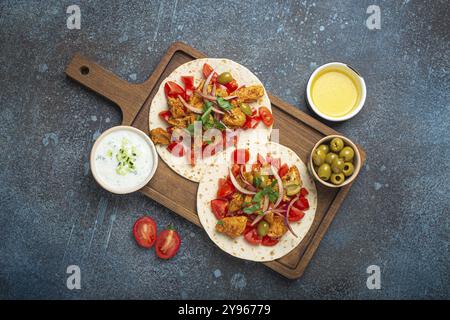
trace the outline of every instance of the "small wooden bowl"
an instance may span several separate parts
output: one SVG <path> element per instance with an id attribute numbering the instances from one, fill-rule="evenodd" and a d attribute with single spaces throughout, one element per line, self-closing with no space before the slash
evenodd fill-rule
<path id="1" fill-rule="evenodd" d="M 361 156 L 359 150 L 355 144 L 349 139 L 343 136 L 337 135 L 331 135 L 323 138 L 316 143 L 311 151 L 308 162 L 308 167 L 311 173 L 315 179 L 321 184 L 327 187 L 335 188 L 339 188 L 347 185 L 351 183 L 356 177 L 359 173 L 361 166 Z M 314 169 L 313 161 L 312 159 L 312 155 L 314 151 L 319 145 L 324 144 L 328 144 L 334 138 L 341 138 L 344 142 L 345 146 L 349 146 L 352 147 L 355 153 L 354 160 L 353 159 L 354 170 L 353 174 L 349 177 L 347 177 L 343 183 L 339 185 L 336 185 L 321 179 L 320 178 Z"/>

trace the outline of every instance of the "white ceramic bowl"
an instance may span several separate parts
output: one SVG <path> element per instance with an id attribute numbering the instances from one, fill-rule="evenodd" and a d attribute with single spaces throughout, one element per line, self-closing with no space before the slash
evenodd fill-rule
<path id="1" fill-rule="evenodd" d="M 158 157 L 155 146 L 147 134 L 140 130 L 130 126 L 116 126 L 109 129 L 104 132 L 98 137 L 91 150 L 90 159 L 90 168 L 94 178 L 99 185 L 108 191 L 117 194 L 125 194 L 133 192 L 138 190 L 144 187 L 151 179 L 156 171 L 158 164 Z M 150 153 L 153 158 L 153 165 L 150 171 L 143 181 L 138 184 L 128 187 L 121 188 L 114 186 L 109 185 L 102 179 L 97 171 L 97 167 L 95 163 L 95 157 L 97 148 L 100 144 L 101 141 L 111 133 L 120 130 L 130 131 L 135 133 L 145 140 L 149 148 Z"/>
<path id="2" fill-rule="evenodd" d="M 313 72 L 308 81 L 306 92 L 307 101 L 311 109 L 318 115 L 324 119 L 336 122 L 348 120 L 358 114 L 364 105 L 366 98 L 366 87 L 364 79 L 361 76 L 354 68 L 346 64 L 338 62 L 332 62 L 323 65 L 319 67 Z M 319 72 L 328 68 L 333 68 L 344 69 L 348 73 L 354 77 L 355 81 L 357 81 L 361 88 L 361 93 L 359 103 L 353 111 L 341 117 L 331 117 L 321 112 L 315 105 L 312 99 L 311 94 L 311 88 L 313 80 Z"/>

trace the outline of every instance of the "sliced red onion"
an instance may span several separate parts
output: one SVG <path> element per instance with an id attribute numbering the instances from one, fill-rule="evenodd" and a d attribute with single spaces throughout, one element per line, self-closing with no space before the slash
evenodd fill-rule
<path id="1" fill-rule="evenodd" d="M 231 130 L 228 126 L 227 126 L 221 121 L 219 121 L 225 128 Z"/>
<path id="2" fill-rule="evenodd" d="M 214 69 L 213 69 L 207 78 L 203 86 L 203 88 L 202 92 L 204 95 L 208 95 L 208 87 L 211 80 L 214 74 Z"/>
<path id="3" fill-rule="evenodd" d="M 224 100 L 229 100 L 239 97 L 237 96 L 233 95 L 235 96 L 231 96 L 223 97 Z"/>
<path id="4" fill-rule="evenodd" d="M 220 114 L 224 114 L 224 112 L 214 107 L 212 107 L 212 111 L 214 111 L 216 113 Z"/>
<path id="5" fill-rule="evenodd" d="M 244 175 L 244 171 L 245 165 L 240 165 L 240 176 L 246 186 L 248 190 L 252 191 L 256 191 L 256 188 L 249 182 L 247 180 Z M 265 211 L 264 209 L 263 211 Z"/>
<path id="6" fill-rule="evenodd" d="M 275 207 L 276 209 L 281 202 L 284 195 L 284 191 L 282 181 L 276 169 L 272 166 L 271 165 L 271 169 L 274 176 L 277 181 L 278 184 L 279 196 L 277 200 L 274 205 L 274 209 Z"/>
<path id="7" fill-rule="evenodd" d="M 240 192 L 244 194 L 251 195 L 257 194 L 256 193 L 256 192 L 248 190 L 242 187 L 238 182 L 234 176 L 232 172 L 231 168 L 230 166 L 229 171 L 230 179 L 235 188 Z"/>
<path id="8" fill-rule="evenodd" d="M 203 98 L 207 100 L 214 101 L 215 101 L 218 99 L 214 96 L 210 96 L 212 95 L 205 94 L 202 92 L 198 90 L 195 92 L 198 94 Z"/>
<path id="9" fill-rule="evenodd" d="M 236 92 L 242 88 L 243 88 L 247 85 L 244 84 L 240 86 L 234 91 Z"/>
<path id="10" fill-rule="evenodd" d="M 286 226 L 292 234 L 296 237 L 298 237 L 297 236 L 290 225 L 288 220 L 291 208 L 295 202 L 296 201 L 299 199 L 299 196 L 298 196 L 291 200 L 291 201 L 288 206 L 284 219 Z"/>
<path id="11" fill-rule="evenodd" d="M 204 110 L 196 108 L 191 105 L 185 101 L 181 95 L 178 95 L 178 97 L 184 106 L 191 111 L 198 114 L 202 114 Z"/>
<path id="12" fill-rule="evenodd" d="M 255 219 L 251 224 L 251 226 L 253 226 L 257 224 L 257 223 L 263 219 L 268 212 L 267 210 L 266 212 L 265 212 L 257 217 Z"/>
<path id="13" fill-rule="evenodd" d="M 216 86 L 214 85 L 213 84 L 211 92 L 211 96 L 214 96 L 215 97 L 216 90 Z"/>

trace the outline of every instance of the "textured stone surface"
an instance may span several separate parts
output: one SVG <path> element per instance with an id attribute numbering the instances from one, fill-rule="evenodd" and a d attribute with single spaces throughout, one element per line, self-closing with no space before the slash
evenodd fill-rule
<path id="1" fill-rule="evenodd" d="M 227 1 L 222 3 L 133 1 L 81 1 L 81 30 L 67 30 L 66 25 L 66 8 L 71 1 L 37 2 L 0 1 L 0 146 L 3 154 L 0 175 L 0 298 L 280 298 L 449 298 L 450 287 L 449 232 L 450 181 L 449 4 L 444 1 L 350 1 L 255 2 Z M 89 173 L 88 154 L 95 138 L 106 129 L 121 122 L 118 109 L 70 80 L 62 72 L 74 52 L 81 52 L 132 83 L 146 79 L 170 44 L 177 40 L 183 41 L 214 57 L 226 57 L 246 65 L 258 75 L 269 91 L 307 112 L 304 102 L 304 91 L 309 74 L 317 66 L 330 61 L 342 61 L 354 65 L 365 77 L 368 89 L 367 105 L 356 118 L 333 127 L 362 144 L 368 153 L 367 163 L 302 278 L 297 281 L 287 280 L 261 265 L 235 259 L 220 251 L 201 230 L 142 195 L 114 196 L 99 188 Z M 170 262 L 158 260 L 153 253 L 137 248 L 131 236 L 131 228 L 136 217 L 149 212 L 162 228 L 171 222 L 180 230 L 183 241 L 179 254 Z M 369 31 L 365 25 L 367 7 L 374 2 L 380 4 L 382 19 L 381 30 Z M 66 267 L 70 264 L 80 265 L 82 275 L 82 291 L 66 289 Z M 365 269 L 372 264 L 380 265 L 382 274 L 382 290 L 367 290 Z"/>

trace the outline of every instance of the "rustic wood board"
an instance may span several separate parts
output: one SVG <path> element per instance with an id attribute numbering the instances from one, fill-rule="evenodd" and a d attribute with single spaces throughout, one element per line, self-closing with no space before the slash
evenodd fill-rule
<path id="1" fill-rule="evenodd" d="M 144 82 L 140 84 L 132 84 L 121 79 L 97 64 L 82 56 L 77 54 L 73 57 L 66 69 L 66 74 L 73 79 L 117 104 L 122 110 L 124 125 L 131 125 L 145 132 L 149 132 L 148 119 L 150 104 L 159 87 L 160 83 L 178 66 L 193 59 L 206 57 L 202 53 L 183 43 L 177 41 L 168 50 L 150 77 Z M 318 194 L 318 204 L 314 221 L 307 235 L 298 246 L 287 255 L 275 261 L 263 263 L 267 266 L 286 277 L 292 279 L 298 278 L 302 275 L 339 208 L 349 191 L 351 185 L 338 189 L 325 188 L 316 183 Z M 274 128 L 280 129 L 280 143 L 294 150 L 305 163 L 314 144 L 324 136 L 338 133 L 329 127 L 278 98 L 269 94 L 275 119 Z M 159 165 L 155 175 L 147 186 L 141 189 L 142 193 L 192 222 L 201 227 L 196 211 L 196 196 L 198 184 L 190 181 L 178 175 L 167 166 L 163 161 L 159 161 Z M 362 158 L 365 162 L 365 151 L 358 145 Z"/>

